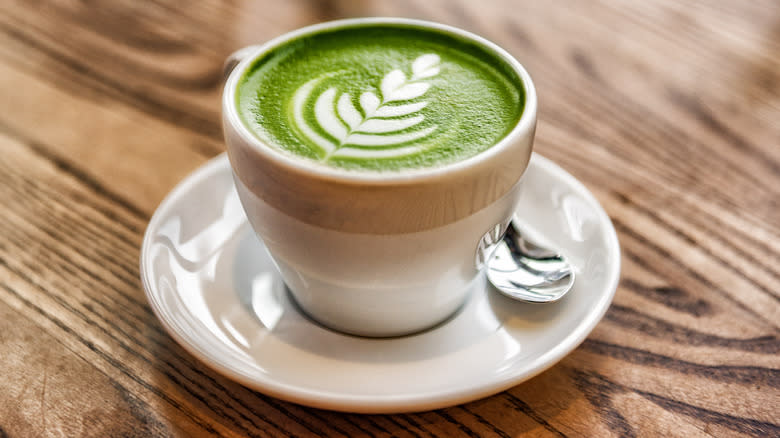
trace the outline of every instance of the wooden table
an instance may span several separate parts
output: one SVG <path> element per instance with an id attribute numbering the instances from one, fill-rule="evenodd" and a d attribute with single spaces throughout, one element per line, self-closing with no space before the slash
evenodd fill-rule
<path id="1" fill-rule="evenodd" d="M 775 1 L 527 1 L 372 1 L 98 2 L 40 2 L 6 0 L 0 8 L 0 437 L 63 436 L 520 436 L 779 436 L 780 428 L 780 4 Z M 571 172 L 591 189 L 615 222 L 622 248 L 622 281 L 610 310 L 588 339 L 568 357 L 541 375 L 498 395 L 452 408 L 409 415 L 350 415 L 307 408 L 274 399 L 231 382 L 195 360 L 166 334 L 146 303 L 137 265 L 142 234 L 160 199 L 184 176 L 224 149 L 220 125 L 221 64 L 229 52 L 308 24 L 343 17 L 368 15 L 404 16 L 445 22 L 481 34 L 507 48 L 533 75 L 541 101 L 536 150 Z"/>

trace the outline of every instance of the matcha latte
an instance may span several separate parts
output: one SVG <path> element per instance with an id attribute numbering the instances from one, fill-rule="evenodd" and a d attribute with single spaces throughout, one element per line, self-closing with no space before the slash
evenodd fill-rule
<path id="1" fill-rule="evenodd" d="M 514 128 L 522 114 L 525 97 L 521 80 L 507 62 L 491 51 L 475 43 L 438 30 L 402 24 L 373 24 L 330 28 L 287 41 L 261 55 L 245 71 L 236 88 L 236 104 L 241 120 L 264 144 L 301 158 L 337 168 L 377 171 L 387 171 L 435 167 L 469 158 L 495 145 Z"/>

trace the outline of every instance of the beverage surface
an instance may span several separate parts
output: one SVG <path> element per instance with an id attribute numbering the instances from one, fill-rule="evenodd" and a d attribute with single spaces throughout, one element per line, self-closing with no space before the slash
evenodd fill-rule
<path id="1" fill-rule="evenodd" d="M 296 156 L 337 168 L 373 171 L 395 171 L 439 166 L 471 157 L 493 146 L 511 131 L 521 116 L 524 103 L 523 85 L 516 74 L 504 60 L 479 45 L 435 30 L 403 25 L 372 24 L 326 30 L 289 41 L 259 57 L 246 71 L 238 83 L 236 99 L 239 114 L 246 126 L 266 144 Z"/>

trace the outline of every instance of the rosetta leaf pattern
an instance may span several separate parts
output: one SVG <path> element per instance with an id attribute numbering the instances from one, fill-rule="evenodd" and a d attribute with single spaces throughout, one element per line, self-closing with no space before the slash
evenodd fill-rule
<path id="1" fill-rule="evenodd" d="M 440 57 L 435 54 L 425 54 L 412 61 L 410 78 L 400 69 L 394 69 L 385 75 L 378 85 L 379 96 L 371 91 L 363 92 L 358 98 L 359 108 L 355 106 L 352 96 L 346 92 L 339 92 L 336 87 L 329 87 L 316 98 L 314 104 L 314 118 L 319 126 L 331 139 L 323 137 L 308 125 L 303 113 L 306 101 L 317 84 L 332 73 L 309 81 L 297 90 L 294 96 L 294 108 L 295 120 L 300 132 L 323 150 L 323 161 L 335 157 L 380 158 L 401 156 L 421 151 L 424 146 L 410 142 L 429 136 L 438 126 L 433 125 L 418 129 L 412 129 L 425 120 L 425 116 L 418 113 L 430 103 L 424 100 L 416 101 L 430 89 L 431 83 L 426 80 L 440 74 Z"/>

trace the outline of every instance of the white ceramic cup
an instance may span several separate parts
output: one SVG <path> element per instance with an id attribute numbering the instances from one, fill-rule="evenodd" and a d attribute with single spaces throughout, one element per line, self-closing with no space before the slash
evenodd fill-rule
<path id="1" fill-rule="evenodd" d="M 537 100 L 532 81 L 523 67 L 503 49 L 480 37 L 457 28 L 429 22 L 394 18 L 366 18 L 335 21 L 307 27 L 284 35 L 260 46 L 241 49 L 225 65 L 230 70 L 223 94 L 223 128 L 235 184 L 250 223 L 268 249 L 295 300 L 310 317 L 333 329 L 363 336 L 395 336 L 409 334 L 436 325 L 455 313 L 473 288 L 483 283 L 482 263 L 490 246 L 499 239 L 517 208 L 521 177 L 529 162 L 536 124 Z M 445 166 L 398 172 L 357 172 L 334 169 L 296 157 L 264 144 L 240 120 L 235 101 L 237 83 L 254 59 L 290 40 L 328 28 L 364 25 L 368 23 L 406 25 L 429 28 L 475 42 L 505 60 L 523 82 L 525 101 L 523 112 L 512 131 L 497 144 L 477 155 Z"/>

